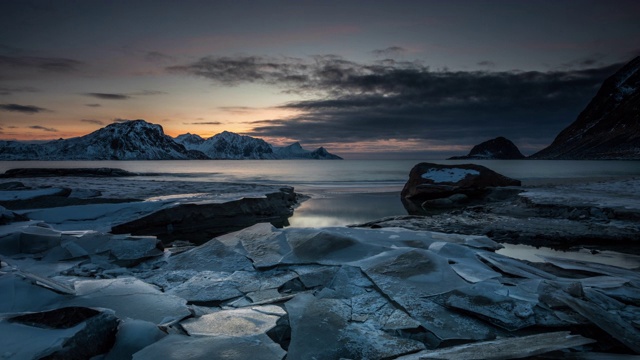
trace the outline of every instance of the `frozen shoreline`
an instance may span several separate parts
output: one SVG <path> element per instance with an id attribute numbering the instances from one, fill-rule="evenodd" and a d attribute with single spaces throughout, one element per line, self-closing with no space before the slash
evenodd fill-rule
<path id="1" fill-rule="evenodd" d="M 505 346 L 537 354 L 555 351 L 564 354 L 586 351 L 607 352 L 611 336 L 621 342 L 614 348 L 619 352 L 637 351 L 640 292 L 637 270 L 546 256 L 539 265 L 496 254 L 501 245 L 483 236 L 414 231 L 399 228 L 371 229 L 320 226 L 277 229 L 265 222 L 216 238 L 197 247 L 181 242 L 166 248 L 154 237 L 107 234 L 112 224 L 184 205 L 223 205 L 243 199 L 264 199 L 282 186 L 118 178 L 81 178 L 10 179 L 34 187 L 71 188 L 77 195 L 97 199 L 119 196 L 144 200 L 118 204 L 97 204 L 19 211 L 29 216 L 37 216 L 53 227 L 33 221 L 0 226 L 0 292 L 14 295 L 0 303 L 0 330 L 13 335 L 0 340 L 8 357 L 66 354 L 91 346 L 82 342 L 87 332 L 115 342 L 101 345 L 108 359 L 133 355 L 135 360 L 156 357 L 182 358 L 177 349 L 235 349 L 242 358 L 259 354 L 265 359 L 321 357 L 380 358 L 418 358 L 441 352 L 462 353 L 467 349 L 450 343 L 466 342 L 489 353 Z M 633 213 L 638 209 L 619 193 L 640 189 L 633 180 L 582 185 L 569 192 L 565 186 L 533 188 L 529 201 L 580 201 L 589 206 L 612 206 Z M 310 193 L 319 201 L 392 198 L 390 192 L 312 187 Z M 79 312 L 85 314 L 73 328 L 53 330 L 47 319 Z M 20 322 L 25 312 L 35 312 L 48 328 Z M 556 339 L 540 347 L 532 337 L 531 332 Z M 590 330 L 581 335 L 558 331 L 571 327 Z M 597 327 L 610 334 L 603 338 L 588 338 Z M 618 328 L 606 327 L 613 321 Z"/>

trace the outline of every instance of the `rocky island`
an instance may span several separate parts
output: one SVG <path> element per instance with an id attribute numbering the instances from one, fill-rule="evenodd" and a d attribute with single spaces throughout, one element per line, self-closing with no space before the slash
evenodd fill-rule
<path id="1" fill-rule="evenodd" d="M 631 358 L 640 351 L 640 280 L 638 270 L 555 257 L 546 257 L 542 263 L 531 263 L 498 254 L 500 234 L 535 232 L 552 234 L 554 210 L 551 205 L 572 206 L 560 190 L 525 191 L 518 182 L 481 167 L 420 164 L 414 168 L 402 196 L 417 209 L 447 211 L 439 216 L 412 216 L 381 220 L 363 227 L 277 228 L 262 204 L 253 208 L 255 198 L 281 213 L 289 213 L 300 199 L 291 188 L 246 184 L 142 182 L 122 177 L 106 178 L 107 170 L 95 171 L 93 176 L 62 175 L 12 178 L 0 191 L 0 203 L 14 209 L 3 209 L 0 231 L 0 327 L 3 358 L 200 359 L 483 359 L 523 358 L 545 354 L 551 358 L 608 357 Z M 588 227 L 599 221 L 601 234 L 617 229 L 638 240 L 637 206 L 587 204 L 568 216 Z M 521 229 L 525 221 L 511 210 L 517 200 L 539 210 L 540 224 Z M 71 197 L 92 201 L 57 208 L 45 199 Z M 238 229 L 219 230 L 223 235 L 212 237 L 219 224 L 234 223 L 234 217 L 254 220 L 254 225 L 243 221 Z M 210 236 L 202 229 L 205 223 L 215 227 Z M 205 232 L 206 240 L 197 239 L 196 232 Z M 24 204 L 50 204 L 32 209 Z M 125 196 L 126 202 L 105 202 Z M 482 225 L 495 228 L 484 235 Z M 198 231 L 184 231 L 190 226 Z"/>
<path id="2" fill-rule="evenodd" d="M 508 139 L 504 137 L 497 137 L 497 138 L 486 141 L 473 147 L 467 155 L 463 156 L 455 156 L 448 159 L 450 160 L 511 160 L 524 159 L 525 157 L 520 151 L 516 145 Z"/>

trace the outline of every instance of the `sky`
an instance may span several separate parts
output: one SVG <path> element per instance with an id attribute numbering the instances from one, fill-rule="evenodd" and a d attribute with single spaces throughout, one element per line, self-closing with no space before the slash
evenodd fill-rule
<path id="1" fill-rule="evenodd" d="M 165 133 L 173 137 L 187 132 L 207 138 L 225 130 L 262 138 L 278 146 L 298 141 L 308 150 L 321 146 L 346 158 L 438 158 L 467 153 L 473 145 L 500 136 L 508 137 L 527 155 L 548 146 L 562 129 L 572 123 L 596 93 L 603 80 L 640 53 L 640 1 L 535 0 L 365 1 L 342 0 L 294 1 L 134 1 L 0 0 L 0 139 L 38 141 L 81 136 L 115 122 L 140 118 L 163 126 Z"/>

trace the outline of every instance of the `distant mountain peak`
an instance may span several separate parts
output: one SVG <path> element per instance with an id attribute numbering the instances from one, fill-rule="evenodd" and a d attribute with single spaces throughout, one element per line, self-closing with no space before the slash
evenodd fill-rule
<path id="1" fill-rule="evenodd" d="M 573 123 L 560 132 L 551 145 L 530 157 L 536 159 L 640 159 L 640 56 L 633 59 L 605 81 L 594 97 Z"/>
<path id="2" fill-rule="evenodd" d="M 341 158 L 328 152 L 323 147 L 321 152 L 304 150 L 300 143 L 296 142 L 284 147 L 276 147 L 259 138 L 255 138 L 247 135 L 242 135 L 228 131 L 224 131 L 205 140 L 199 141 L 192 141 L 193 139 L 186 134 L 176 137 L 176 141 L 184 146 L 188 149 L 199 151 L 214 159 L 341 159 Z"/>
<path id="3" fill-rule="evenodd" d="M 471 150 L 466 156 L 456 156 L 449 158 L 452 160 L 462 160 L 469 159 L 482 160 L 497 159 L 503 160 L 520 159 L 524 159 L 525 157 L 519 150 L 515 144 L 505 137 L 500 136 L 494 139 L 489 140 L 475 146 Z"/>

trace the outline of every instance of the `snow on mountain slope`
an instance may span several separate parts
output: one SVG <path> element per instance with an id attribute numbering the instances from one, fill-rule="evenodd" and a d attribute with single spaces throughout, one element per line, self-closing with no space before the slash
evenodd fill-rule
<path id="1" fill-rule="evenodd" d="M 200 151 L 212 159 L 276 159 L 271 146 L 263 140 L 226 131 L 205 140 L 199 141 L 200 137 L 196 135 L 186 134 L 180 135 L 175 140 L 185 146 L 187 149 Z"/>
<path id="2" fill-rule="evenodd" d="M 41 144 L 10 144 L 6 146 L 0 145 L 0 159 L 7 160 L 167 160 L 200 159 L 207 158 L 202 154 L 187 150 L 184 146 L 177 143 L 170 137 L 165 135 L 161 126 L 149 123 L 143 120 L 135 120 L 111 124 L 85 136 L 68 139 L 61 139 Z"/>
<path id="3" fill-rule="evenodd" d="M 261 139 L 225 131 L 205 140 L 197 135 L 187 134 L 180 135 L 174 139 L 188 149 L 200 151 L 213 159 L 341 159 L 341 158 L 328 152 L 322 147 L 312 151 L 303 149 L 299 142 L 294 143 L 288 146 L 280 147 L 273 146 Z"/>
<path id="4" fill-rule="evenodd" d="M 205 140 L 197 134 L 183 134 L 174 139 L 164 134 L 163 128 L 159 125 L 149 123 L 143 120 L 132 120 L 112 124 L 84 136 L 68 139 L 61 139 L 39 144 L 32 144 L 13 141 L 0 141 L 0 160 L 176 160 L 201 159 L 341 159 L 322 148 L 312 151 L 305 150 L 297 143 L 281 148 L 274 147 L 262 139 L 241 135 L 226 131 Z"/>

